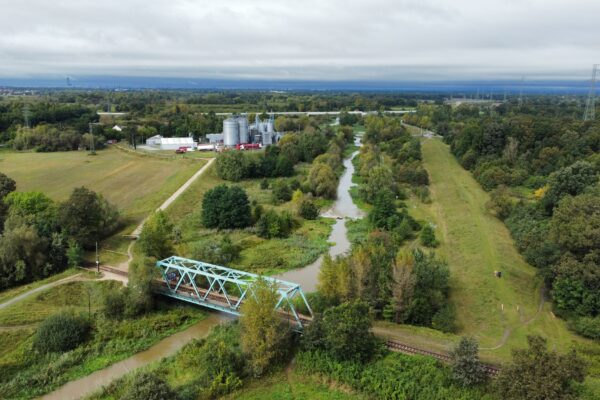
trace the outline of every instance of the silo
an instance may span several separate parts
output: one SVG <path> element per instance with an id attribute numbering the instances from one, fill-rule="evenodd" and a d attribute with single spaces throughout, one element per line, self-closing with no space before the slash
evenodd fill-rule
<path id="1" fill-rule="evenodd" d="M 268 132 L 264 132 L 262 137 L 263 143 L 264 146 L 271 145 L 272 143 L 272 133 Z"/>
<path id="2" fill-rule="evenodd" d="M 272 119 L 267 122 L 267 132 L 271 134 L 273 134 L 274 130 L 274 123 Z"/>
<path id="3" fill-rule="evenodd" d="M 223 138 L 225 146 L 232 147 L 238 144 L 240 139 L 239 134 L 239 125 L 237 120 L 232 118 L 228 118 L 223 121 Z"/>
<path id="4" fill-rule="evenodd" d="M 239 142 L 243 144 L 248 143 L 250 143 L 249 136 L 248 126 L 248 122 L 246 118 L 244 117 L 240 117 L 236 120 L 238 121 L 239 129 Z"/>

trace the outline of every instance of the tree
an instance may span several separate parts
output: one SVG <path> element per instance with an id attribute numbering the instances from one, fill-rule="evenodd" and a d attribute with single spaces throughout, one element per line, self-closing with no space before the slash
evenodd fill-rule
<path id="1" fill-rule="evenodd" d="M 581 258 L 586 254 L 591 252 L 600 248 L 600 231 L 598 228 L 600 225 L 600 202 L 597 196 L 591 192 L 574 197 L 568 196 L 561 200 L 555 210 L 550 223 L 550 235 L 552 240 L 565 252 L 570 252 Z"/>
<path id="2" fill-rule="evenodd" d="M 235 186 L 219 185 L 210 190 L 205 193 L 202 203 L 202 222 L 204 226 L 208 228 L 225 229 L 237 229 L 246 227 L 250 225 L 252 221 L 252 216 L 247 194 L 242 188 Z"/>
<path id="3" fill-rule="evenodd" d="M 125 315 L 129 317 L 134 317 L 151 311 L 154 305 L 153 288 L 153 281 L 155 277 L 155 267 L 152 259 L 138 259 L 129 264 L 129 279 L 127 297 L 127 301 L 125 309 Z"/>
<path id="4" fill-rule="evenodd" d="M 3 173 L 0 173 L 0 233 L 2 233 L 6 216 L 9 207 L 5 204 L 5 198 L 12 192 L 16 191 L 16 182 Z"/>
<path id="5" fill-rule="evenodd" d="M 334 304 L 349 300 L 351 295 L 352 281 L 350 266 L 348 259 L 344 258 L 337 258 L 334 261 L 328 253 L 323 257 L 323 262 L 319 271 L 317 288 L 320 294 L 326 298 L 329 302 Z"/>
<path id="6" fill-rule="evenodd" d="M 140 245 L 144 253 L 148 256 L 158 259 L 163 259 L 174 254 L 173 235 L 173 225 L 169 220 L 167 216 L 162 210 L 158 210 L 146 220 L 140 235 L 139 240 Z"/>
<path id="7" fill-rule="evenodd" d="M 400 221 L 396 208 L 394 195 L 391 191 L 384 187 L 383 189 L 380 188 L 373 205 L 373 209 L 369 212 L 368 219 L 372 226 L 381 229 L 392 229 L 397 225 L 399 225 Z"/>
<path id="8" fill-rule="evenodd" d="M 512 210 L 513 206 L 513 202 L 510 189 L 506 185 L 501 185 L 494 189 L 490 193 L 490 200 L 486 204 L 486 208 L 495 214 L 499 219 L 503 220 L 507 218 L 510 214 Z"/>
<path id="9" fill-rule="evenodd" d="M 377 342 L 371 331 L 371 318 L 368 303 L 359 301 L 345 303 L 335 307 L 327 309 L 322 316 L 318 316 L 307 328 L 302 340 L 304 348 L 308 350 L 323 350 L 338 361 L 351 360 L 362 362 L 367 362 L 373 355 L 377 346 Z"/>
<path id="10" fill-rule="evenodd" d="M 267 239 L 279 237 L 286 237 L 290 235 L 297 223 L 288 211 L 284 211 L 280 214 L 277 214 L 274 210 L 270 210 L 261 215 L 256 225 L 257 235 Z"/>
<path id="11" fill-rule="evenodd" d="M 237 151 L 229 151 L 218 154 L 216 161 L 216 171 L 220 178 L 227 180 L 236 182 L 239 181 L 247 176 L 246 159 L 245 155 L 241 152 Z"/>
<path id="12" fill-rule="evenodd" d="M 318 163 L 312 165 L 308 179 L 309 185 L 311 190 L 315 196 L 321 196 L 328 199 L 335 199 L 337 191 L 337 177 L 335 173 L 328 164 Z"/>
<path id="13" fill-rule="evenodd" d="M 406 312 L 413 296 L 416 278 L 413 271 L 415 262 L 414 256 L 412 252 L 407 250 L 402 250 L 398 252 L 393 268 L 392 301 L 393 320 L 398 323 L 402 323 L 406 318 Z"/>
<path id="14" fill-rule="evenodd" d="M 241 344 L 248 361 L 249 368 L 254 376 L 261 376 L 275 364 L 281 361 L 287 352 L 289 337 L 289 327 L 277 312 L 275 308 L 279 300 L 279 295 L 275 286 L 264 279 L 260 279 L 251 285 L 251 295 L 247 296 L 241 307 L 240 325 L 241 329 Z"/>
<path id="15" fill-rule="evenodd" d="M 486 373 L 479 359 L 478 350 L 478 343 L 474 338 L 468 337 L 461 337 L 459 342 L 450 353 L 452 361 L 453 379 L 462 386 L 467 387 L 482 384 L 486 379 Z"/>
<path id="16" fill-rule="evenodd" d="M 577 398 L 573 383 L 578 382 L 583 382 L 585 375 L 584 362 L 573 352 L 563 355 L 547 350 L 546 339 L 539 336 L 528 336 L 527 340 L 530 348 L 513 350 L 513 359 L 511 364 L 503 368 L 496 381 L 496 390 L 503 399 L 512 400 L 568 400 Z"/>
<path id="17" fill-rule="evenodd" d="M 118 210 L 100 195 L 84 187 L 80 187 L 73 190 L 71 195 L 68 200 L 60 204 L 58 216 L 60 225 L 68 236 L 74 239 L 84 248 L 90 249 L 94 247 L 95 243 L 115 230 L 119 223 L 119 215 Z"/>
<path id="18" fill-rule="evenodd" d="M 549 187 L 544 196 L 542 202 L 548 212 L 551 213 L 553 209 L 564 196 L 569 195 L 574 196 L 580 194 L 588 186 L 598 181 L 598 175 L 595 168 L 591 163 L 584 161 L 578 161 L 573 164 L 558 171 L 552 174 L 549 179 Z"/>
<path id="19" fill-rule="evenodd" d="M 41 323 L 36 332 L 33 341 L 33 347 L 42 353 L 63 352 L 71 350 L 75 348 L 86 340 L 90 327 L 88 321 L 80 317 L 66 313 L 60 313 L 49 316 Z"/>
<path id="20" fill-rule="evenodd" d="M 69 267 L 75 268 L 81 265 L 83 258 L 83 251 L 81 247 L 73 238 L 68 241 L 68 247 L 66 253 L 67 258 Z"/>
<path id="21" fill-rule="evenodd" d="M 360 186 L 361 197 L 368 203 L 373 204 L 383 188 L 391 193 L 394 199 L 397 192 L 397 186 L 391 170 L 386 165 L 380 165 L 371 169 L 368 173 L 366 183 Z"/>
<path id="22" fill-rule="evenodd" d="M 178 396 L 177 392 L 173 391 L 166 382 L 153 373 L 147 372 L 142 372 L 135 376 L 128 389 L 121 398 L 123 400 L 158 400 L 171 399 L 176 400 Z"/>
<path id="23" fill-rule="evenodd" d="M 300 204 L 298 210 L 298 215 L 303 218 L 307 220 L 316 220 L 319 216 L 319 208 L 312 201 L 304 199 Z"/>

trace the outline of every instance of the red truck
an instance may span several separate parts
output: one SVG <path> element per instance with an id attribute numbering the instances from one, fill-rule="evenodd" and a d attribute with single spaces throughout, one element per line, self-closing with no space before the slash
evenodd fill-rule
<path id="1" fill-rule="evenodd" d="M 175 150 L 175 153 L 178 154 L 182 154 L 187 152 L 188 151 L 188 147 L 182 146 Z"/>
<path id="2" fill-rule="evenodd" d="M 237 144 L 236 147 L 237 150 L 248 150 L 259 149 L 261 148 L 261 144 L 257 143 L 246 143 L 244 144 Z"/>

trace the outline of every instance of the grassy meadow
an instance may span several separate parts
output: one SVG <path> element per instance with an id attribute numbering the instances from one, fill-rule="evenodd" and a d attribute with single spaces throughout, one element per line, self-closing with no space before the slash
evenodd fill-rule
<path id="1" fill-rule="evenodd" d="M 250 202 L 255 202 L 262 205 L 265 210 L 274 209 L 280 212 L 286 210 L 295 213 L 292 203 L 273 204 L 270 189 L 260 189 L 260 183 L 262 179 L 249 179 L 238 182 L 228 182 L 218 178 L 214 164 L 205 173 L 202 178 L 193 183 L 166 211 L 173 222 L 181 228 L 183 241 L 178 247 L 179 254 L 183 256 L 189 256 L 192 245 L 217 237 L 221 237 L 226 234 L 230 236 L 231 240 L 242 248 L 240 258 L 233 263 L 231 267 L 262 274 L 271 274 L 304 266 L 311 263 L 329 248 L 328 238 L 334 221 L 326 218 L 320 218 L 314 221 L 302 221 L 302 225 L 286 238 L 263 239 L 257 236 L 251 227 L 243 230 L 221 231 L 206 229 L 201 226 L 201 204 L 204 193 L 219 184 L 238 185 L 247 192 Z M 299 175 L 304 174 L 307 169 L 300 165 L 297 169 Z M 329 203 L 324 202 L 320 205 L 324 207 Z"/>

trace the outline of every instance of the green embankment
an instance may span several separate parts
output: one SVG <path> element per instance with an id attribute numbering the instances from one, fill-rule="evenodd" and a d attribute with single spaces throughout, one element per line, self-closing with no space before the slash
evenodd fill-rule
<path id="1" fill-rule="evenodd" d="M 436 234 L 441 243 L 436 251 L 448 261 L 451 271 L 451 301 L 455 305 L 460 334 L 474 336 L 480 343 L 483 358 L 493 361 L 506 361 L 509 357 L 511 347 L 526 347 L 526 335 L 538 334 L 548 338 L 550 348 L 565 351 L 574 347 L 589 359 L 600 350 L 600 346 L 577 336 L 567 330 L 565 322 L 553 315 L 549 301 L 542 301 L 542 281 L 535 268 L 526 263 L 516 249 L 509 232 L 502 222 L 487 212 L 485 205 L 489 198 L 487 194 L 467 171 L 460 166 L 444 143 L 436 139 L 424 139 L 422 148 L 424 165 L 430 175 L 431 203 L 427 204 L 414 200 L 408 202 L 412 215 L 421 220 L 431 222 L 436 225 Z M 406 329 L 380 325 L 389 334 L 395 331 L 397 335 L 433 343 L 440 342 L 440 338 L 424 328 Z M 451 339 L 447 334 L 441 341 L 445 347 Z M 502 271 L 502 278 L 497 278 L 493 271 Z"/>

